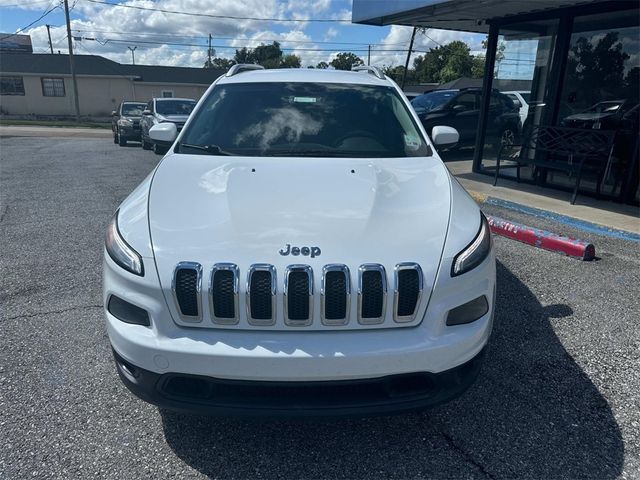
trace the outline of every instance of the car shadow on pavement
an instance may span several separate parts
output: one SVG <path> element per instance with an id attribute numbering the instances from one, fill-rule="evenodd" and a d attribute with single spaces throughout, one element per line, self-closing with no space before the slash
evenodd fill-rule
<path id="1" fill-rule="evenodd" d="M 165 438 L 176 454 L 191 467 L 210 477 L 355 478 L 405 478 L 414 477 L 447 478 L 471 477 L 486 478 L 616 478 L 622 471 L 624 452 L 621 433 L 607 401 L 563 347 L 551 326 L 551 322 L 570 321 L 571 307 L 564 305 L 542 306 L 533 293 L 502 264 L 498 262 L 498 296 L 494 331 L 479 379 L 462 397 L 448 404 L 420 413 L 358 419 L 284 420 L 275 419 L 255 420 L 192 416 L 161 410 Z"/>

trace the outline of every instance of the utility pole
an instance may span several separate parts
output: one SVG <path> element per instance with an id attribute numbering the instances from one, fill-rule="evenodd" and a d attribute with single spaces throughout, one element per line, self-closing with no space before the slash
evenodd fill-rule
<path id="1" fill-rule="evenodd" d="M 368 67 L 370 65 L 371 53 L 371 45 L 368 45 L 368 52 L 367 63 Z"/>
<path id="2" fill-rule="evenodd" d="M 404 89 L 406 80 L 409 62 L 412 51 L 415 36 L 417 28 L 418 27 L 414 27 L 411 38 L 409 48 L 406 59 L 405 66 L 402 79 L 401 88 Z"/>
<path id="3" fill-rule="evenodd" d="M 211 60 L 212 54 L 212 49 L 211 44 L 212 40 L 212 36 L 213 35 L 209 34 L 208 39 L 208 65 L 207 63 L 208 68 L 211 68 L 212 66 L 212 58 Z"/>
<path id="4" fill-rule="evenodd" d="M 69 54 L 70 72 L 71 72 L 73 88 L 76 120 L 78 123 L 80 120 L 80 114 L 78 94 L 77 80 L 75 70 L 74 60 L 73 53 L 73 40 L 71 34 L 71 29 L 69 11 L 68 0 L 64 0 L 64 9 L 65 13 L 67 34 Z"/>
<path id="5" fill-rule="evenodd" d="M 132 64 L 135 65 L 135 59 L 134 52 L 137 48 L 137 46 L 133 46 L 135 47 L 128 46 L 127 48 L 131 51 L 132 57 Z"/>
<path id="6" fill-rule="evenodd" d="M 51 54 L 55 53 L 53 51 L 51 37 L 50 30 L 50 26 L 48 23 L 46 26 L 48 35 L 48 39 L 50 48 L 50 52 Z"/>

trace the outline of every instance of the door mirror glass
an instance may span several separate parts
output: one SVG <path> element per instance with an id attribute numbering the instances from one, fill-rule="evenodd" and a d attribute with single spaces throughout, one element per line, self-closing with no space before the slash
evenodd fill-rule
<path id="1" fill-rule="evenodd" d="M 111 112 L 111 116 L 117 116 L 117 111 L 115 110 Z"/>

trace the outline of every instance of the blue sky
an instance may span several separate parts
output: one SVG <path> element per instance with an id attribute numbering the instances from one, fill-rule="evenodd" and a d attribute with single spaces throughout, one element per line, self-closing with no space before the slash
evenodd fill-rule
<path id="1" fill-rule="evenodd" d="M 330 61 L 337 52 L 351 51 L 366 59 L 368 43 L 372 45 L 372 65 L 403 65 L 411 31 L 410 27 L 378 27 L 336 22 L 319 23 L 242 20 L 179 15 L 103 5 L 86 0 L 70 0 L 73 35 L 97 39 L 76 42 L 77 53 L 99 54 L 124 63 L 131 62 L 131 54 L 127 47 L 136 46 L 136 63 L 190 66 L 201 66 L 206 58 L 206 38 L 211 32 L 218 56 L 233 57 L 234 48 L 245 46 L 252 47 L 278 39 L 287 53 L 295 53 L 302 58 L 303 66 L 314 65 L 321 61 Z M 351 0 L 135 0 L 124 1 L 108 0 L 113 3 L 226 16 L 266 18 L 351 20 Z M 14 32 L 37 19 L 46 10 L 59 4 L 59 0 L 26 0 L 21 3 L 16 0 L 0 0 L 0 32 Z M 31 35 L 35 52 L 48 52 L 48 45 L 45 24 L 50 23 L 54 50 L 66 51 L 66 35 L 63 10 L 59 7 L 24 32 Z M 419 52 L 458 39 L 466 41 L 474 52 L 482 52 L 480 42 L 485 36 L 440 30 L 430 30 L 427 37 L 418 34 L 414 48 Z"/>

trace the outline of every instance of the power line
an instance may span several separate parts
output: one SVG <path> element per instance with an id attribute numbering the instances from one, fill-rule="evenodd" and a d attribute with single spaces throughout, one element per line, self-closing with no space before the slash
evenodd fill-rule
<path id="1" fill-rule="evenodd" d="M 53 7 L 45 9 L 41 16 L 29 24 L 17 30 L 15 33 L 6 35 L 7 36 L 0 37 L 0 40 L 4 40 L 6 39 L 17 35 L 30 27 L 41 20 L 49 14 L 58 7 L 58 5 L 54 5 Z"/>
<path id="2" fill-rule="evenodd" d="M 279 22 L 312 23 L 347 23 L 351 24 L 351 20 L 331 19 L 300 19 L 278 18 L 247 17 L 228 15 L 221 15 L 171 10 L 133 5 L 112 3 L 100 0 L 84 0 L 91 3 L 106 5 L 113 7 L 119 7 L 147 11 L 153 11 L 168 14 L 176 14 L 189 16 L 215 18 L 223 19 L 238 20 L 264 21 Z"/>
<path id="3" fill-rule="evenodd" d="M 380 43 L 358 42 L 321 41 L 307 40 L 291 40 L 279 38 L 268 38 L 252 39 L 244 37 L 235 37 L 213 36 L 214 39 L 227 40 L 239 40 L 252 41 L 269 42 L 276 41 L 280 43 L 316 44 L 339 45 L 358 45 L 365 46 L 369 45 L 376 46 L 402 46 L 406 43 Z M 186 35 L 166 33 L 146 33 L 122 31 L 87 29 L 71 29 L 75 32 L 94 33 L 105 33 L 151 37 L 169 37 L 195 39 L 206 39 L 207 35 Z"/>
<path id="4" fill-rule="evenodd" d="M 96 41 L 104 46 L 108 43 L 127 44 L 159 45 L 193 47 L 203 47 L 203 44 L 178 42 L 169 42 L 145 40 L 106 39 L 101 40 L 90 37 L 79 37 L 85 40 Z M 332 48 L 311 48 L 289 47 L 281 47 L 282 50 L 293 51 L 317 51 L 334 52 L 340 49 Z M 247 45 L 241 46 L 219 45 L 212 45 L 213 48 L 220 49 L 232 49 L 234 50 L 244 48 L 255 48 L 257 47 Z M 406 49 L 372 49 L 372 52 L 406 52 Z M 369 48 L 352 48 L 347 51 L 356 52 L 367 52 Z M 422 53 L 426 53 L 426 51 L 416 50 L 414 48 L 413 52 Z"/>

